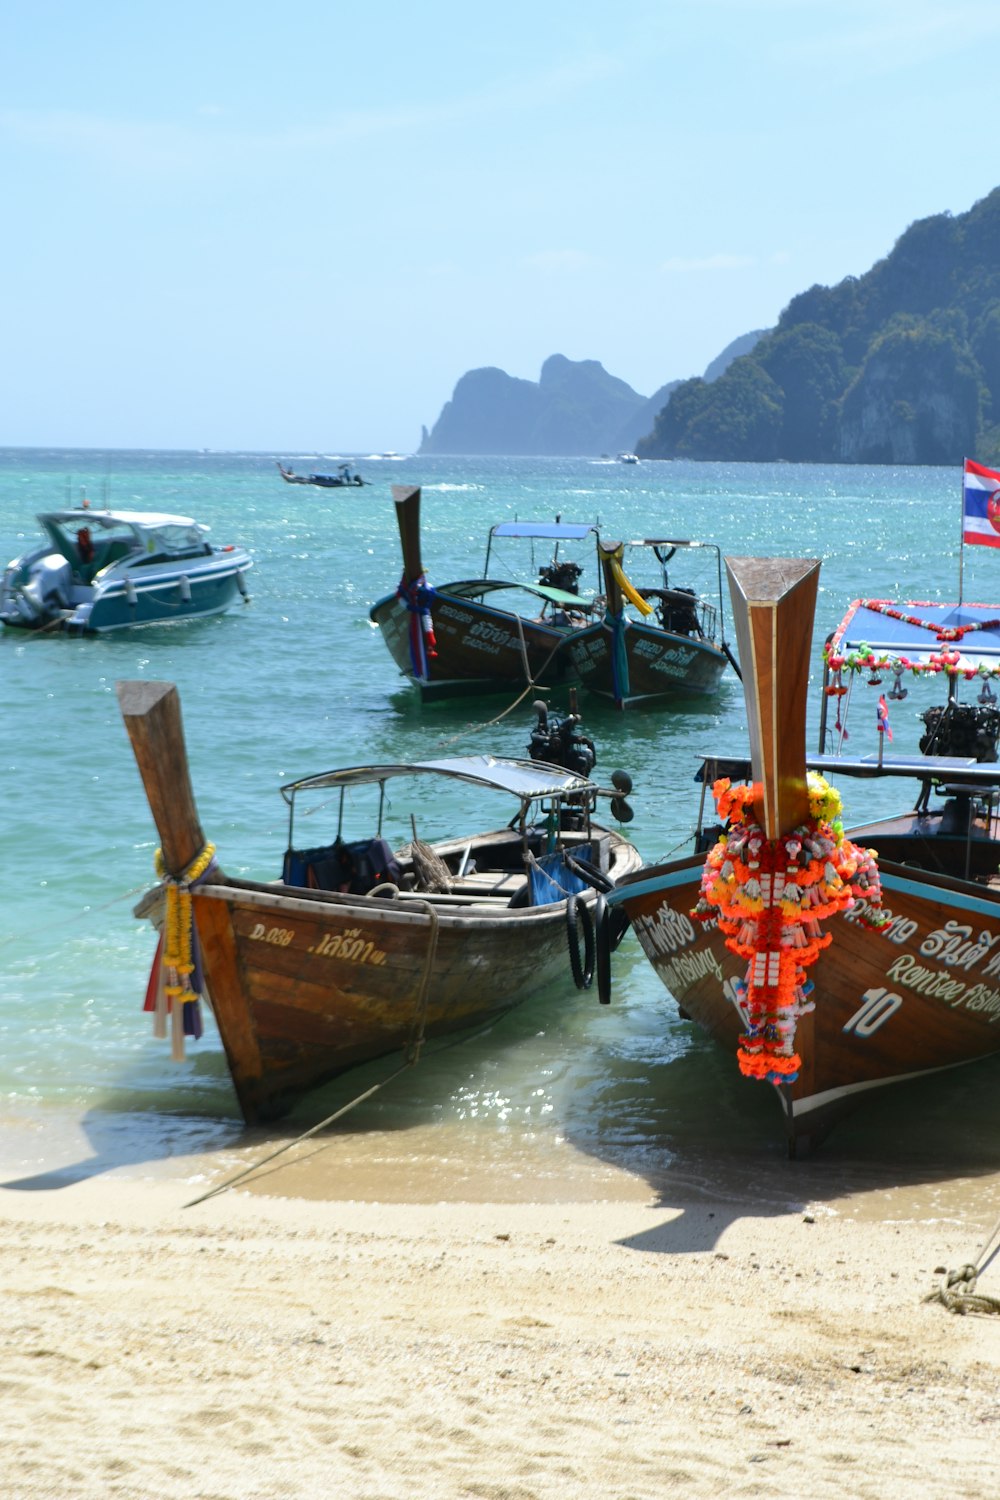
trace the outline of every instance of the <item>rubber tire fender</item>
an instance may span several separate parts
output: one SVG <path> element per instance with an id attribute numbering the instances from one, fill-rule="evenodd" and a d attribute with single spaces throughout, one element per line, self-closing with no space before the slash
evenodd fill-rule
<path id="1" fill-rule="evenodd" d="M 594 975 L 595 951 L 595 938 L 594 921 L 589 906 L 574 894 L 567 897 L 566 912 L 567 939 L 571 970 L 576 988 L 583 991 L 591 987 Z M 579 938 L 581 928 L 584 941 L 584 953 L 581 961 Z"/>
<path id="2" fill-rule="evenodd" d="M 606 893 L 614 889 L 614 881 L 589 861 L 566 853 L 565 858 L 567 866 L 590 887 L 602 893 Z"/>
<path id="3" fill-rule="evenodd" d="M 620 904 L 609 909 L 609 924 L 611 948 L 614 952 L 620 945 L 631 925 L 631 920 L 624 908 Z"/>
<path id="4" fill-rule="evenodd" d="M 598 1000 L 601 1005 L 609 1005 L 611 1001 L 611 954 L 615 945 L 612 930 L 612 913 L 603 895 L 598 895 L 593 915 L 595 938 L 595 971 L 597 980 Z"/>

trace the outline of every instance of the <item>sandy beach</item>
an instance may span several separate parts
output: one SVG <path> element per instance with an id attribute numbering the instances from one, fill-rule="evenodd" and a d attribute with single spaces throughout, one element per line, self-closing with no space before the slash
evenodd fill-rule
<path id="1" fill-rule="evenodd" d="M 107 1173 L 55 1186 L 6 1184 L 0 1191 L 5 1497 L 284 1500 L 313 1497 L 545 1500 L 558 1495 L 624 1500 L 682 1496 L 993 1497 L 1000 1479 L 1000 1316 L 955 1314 L 923 1300 L 949 1270 L 975 1259 L 1000 1214 L 1000 1176 L 893 1188 L 890 1173 L 831 1196 L 829 1164 L 740 1163 L 727 1180 L 650 1182 L 645 1174 L 580 1159 L 535 1202 L 505 1185 L 502 1158 L 477 1186 L 447 1170 L 372 1170 L 379 1147 L 346 1138 L 316 1146 L 199 1205 L 189 1201 L 263 1152 L 212 1153 L 155 1175 Z M 1000 1295 L 1000 1273 L 989 1261 L 978 1288 Z"/>

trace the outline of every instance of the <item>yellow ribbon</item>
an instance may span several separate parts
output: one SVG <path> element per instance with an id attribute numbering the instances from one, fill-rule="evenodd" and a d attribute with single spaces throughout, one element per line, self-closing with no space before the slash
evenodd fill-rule
<path id="1" fill-rule="evenodd" d="M 634 587 L 625 574 L 617 557 L 611 557 L 609 561 L 612 574 L 624 597 L 639 610 L 642 615 L 647 616 L 653 612 L 653 607 Z"/>

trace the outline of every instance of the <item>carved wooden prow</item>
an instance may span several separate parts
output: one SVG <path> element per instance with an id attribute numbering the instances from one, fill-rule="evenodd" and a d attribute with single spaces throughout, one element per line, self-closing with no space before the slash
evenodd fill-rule
<path id="1" fill-rule="evenodd" d="M 423 574 L 420 541 L 420 507 L 421 491 L 420 486 L 392 485 L 392 494 L 395 505 L 403 558 L 403 585 L 407 586 Z"/>
<path id="2" fill-rule="evenodd" d="M 117 682 L 116 687 L 119 704 L 160 840 L 164 864 L 169 875 L 179 876 L 202 851 L 205 843 L 191 786 L 178 691 L 172 683 L 139 680 Z"/>
<path id="3" fill-rule="evenodd" d="M 820 563 L 818 559 L 725 558 L 744 682 L 754 783 L 756 818 L 769 839 L 776 839 L 802 823 L 809 814 L 806 775 L 806 719 L 809 667 Z"/>

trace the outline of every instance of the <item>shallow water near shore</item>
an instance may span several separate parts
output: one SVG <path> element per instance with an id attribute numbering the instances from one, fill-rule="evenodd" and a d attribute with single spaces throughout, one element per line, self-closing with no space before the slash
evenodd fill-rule
<path id="1" fill-rule="evenodd" d="M 819 719 L 819 645 L 854 596 L 955 597 L 960 471 L 675 464 L 605 465 L 579 460 L 357 460 L 370 485 L 350 496 L 282 484 L 272 456 L 0 452 L 0 549 L 9 558 L 35 541 L 34 514 L 87 492 L 95 504 L 176 511 L 210 523 L 215 540 L 241 542 L 254 554 L 250 605 L 215 621 L 93 640 L 0 636 L 0 691 L 6 711 L 5 897 L 0 922 L 0 1172 L 8 1188 L 60 1187 L 103 1174 L 184 1177 L 196 1195 L 326 1118 L 395 1070 L 395 1058 L 369 1064 L 301 1102 L 290 1118 L 266 1133 L 242 1128 L 212 1021 L 185 1063 L 176 1066 L 140 1011 L 153 943 L 130 909 L 150 880 L 156 838 L 117 707 L 115 680 L 144 676 L 178 683 L 201 821 L 229 872 L 267 879 L 279 873 L 286 832 L 280 783 L 334 765 L 480 751 L 525 754 L 533 716 L 525 702 L 488 730 L 503 698 L 421 707 L 399 677 L 366 612 L 399 578 L 391 482 L 424 485 L 424 561 L 433 582 L 480 572 L 490 525 L 506 518 L 600 521 L 605 532 L 684 535 L 718 543 L 727 552 L 823 557 L 809 734 Z M 751 1216 L 816 1203 L 838 1214 L 953 1218 L 1000 1208 L 1000 1061 L 988 1061 L 866 1100 L 809 1162 L 787 1163 L 779 1106 L 768 1088 L 738 1079 L 735 1062 L 680 1019 L 630 935 L 615 956 L 612 1006 L 564 981 L 478 1035 L 428 1045 L 421 1060 L 313 1140 L 297 1146 L 253 1177 L 251 1191 L 273 1195 L 434 1203 L 443 1199 L 554 1202 L 593 1197 L 697 1205 L 735 1198 Z M 691 834 L 700 795 L 693 778 L 701 752 L 746 746 L 742 688 L 730 673 L 716 700 L 621 716 L 582 700 L 585 725 L 597 744 L 599 778 L 621 765 L 635 778 L 630 835 L 649 862 L 678 849 Z M 484 825 L 482 810 L 458 789 L 420 812 L 424 837 Z M 990 548 L 966 560 L 966 598 L 1000 598 L 1000 576 Z M 893 709 L 897 748 L 916 749 L 919 709 L 938 700 L 930 684 Z M 894 808 L 889 793 L 842 783 L 848 821 Z M 867 701 L 851 730 L 860 751 L 869 741 Z"/>

